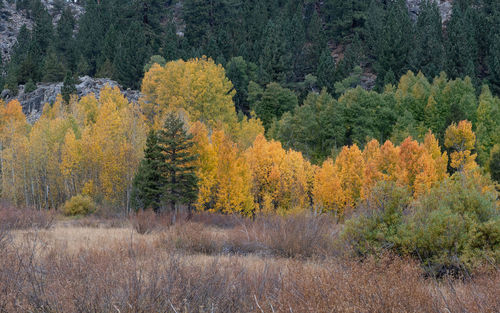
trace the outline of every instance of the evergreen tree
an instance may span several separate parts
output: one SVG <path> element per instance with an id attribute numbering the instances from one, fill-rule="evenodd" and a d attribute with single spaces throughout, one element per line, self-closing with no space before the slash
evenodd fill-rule
<path id="1" fill-rule="evenodd" d="M 438 76 L 443 69 L 444 61 L 444 53 L 441 16 L 436 1 L 426 0 L 421 4 L 421 8 L 415 28 L 415 38 L 412 51 L 411 66 L 415 72 L 421 71 L 427 77 L 432 78 Z"/>
<path id="2" fill-rule="evenodd" d="M 318 86 L 321 88 L 326 88 L 328 92 L 332 93 L 336 90 L 334 86 L 336 78 L 336 69 L 335 62 L 328 47 L 326 47 L 323 51 L 319 60 L 319 63 L 316 72 Z"/>
<path id="3" fill-rule="evenodd" d="M 377 73 L 377 88 L 382 88 L 384 84 L 393 83 L 408 70 L 409 64 L 409 57 L 412 39 L 412 23 L 409 16 L 407 7 L 404 0 L 397 0 L 393 1 L 389 1 L 384 5 L 376 1 L 372 1 L 367 22 L 368 26 L 368 42 L 372 56 L 374 57 L 374 67 Z"/>
<path id="4" fill-rule="evenodd" d="M 73 95 L 77 93 L 76 84 L 75 80 L 73 76 L 69 71 L 65 76 L 64 80 L 63 85 L 61 89 L 61 94 L 65 103 L 69 104 L 70 98 L 71 100 L 71 95 Z"/>
<path id="5" fill-rule="evenodd" d="M 64 78 L 64 74 L 65 70 L 63 66 L 57 56 L 54 48 L 50 48 L 45 58 L 42 71 L 43 75 L 42 81 L 47 82 L 60 82 Z"/>
<path id="6" fill-rule="evenodd" d="M 151 130 L 147 138 L 146 145 L 144 152 L 144 158 L 141 162 L 133 181 L 132 197 L 132 205 L 136 210 L 143 209 L 152 209 L 156 212 L 159 212 L 163 206 L 163 195 L 166 182 L 165 178 L 162 174 L 162 169 L 165 162 L 165 157 L 158 142 L 158 137 L 155 131 Z"/>
<path id="7" fill-rule="evenodd" d="M 60 19 L 57 24 L 56 28 L 55 37 L 55 46 L 57 54 L 62 57 L 66 66 L 72 69 L 76 66 L 75 51 L 75 41 L 73 37 L 73 34 L 76 23 L 73 13 L 70 7 L 68 5 L 62 12 Z"/>
<path id="8" fill-rule="evenodd" d="M 140 80 L 143 75 L 143 71 L 148 55 L 145 38 L 139 23 L 134 22 L 130 27 L 124 37 L 123 37 L 118 49 L 118 53 L 115 59 L 114 66 L 116 70 L 116 78 L 121 85 L 128 87 L 135 89 L 138 89 L 140 85 Z"/>
<path id="9" fill-rule="evenodd" d="M 166 117 L 163 129 L 158 132 L 158 143 L 165 162 L 160 165 L 161 172 L 165 180 L 165 187 L 163 191 L 164 200 L 169 204 L 172 211 L 177 211 L 179 205 L 191 205 L 195 200 L 197 196 L 197 178 L 193 163 L 197 157 L 192 150 L 194 143 L 192 139 L 194 137 L 186 131 L 184 122 L 177 113 L 169 112 Z"/>
<path id="10" fill-rule="evenodd" d="M 352 35 L 361 31 L 364 26 L 367 16 L 366 12 L 369 6 L 369 1 L 363 0 L 326 0 L 324 6 L 324 11 L 325 21 L 329 35 L 330 35 L 337 41 L 343 41 L 347 39 Z"/>
<path id="11" fill-rule="evenodd" d="M 478 57 L 478 45 L 476 39 L 474 17 L 473 9 L 468 5 L 461 4 L 458 0 L 453 6 L 453 12 L 450 20 L 447 25 L 446 52 L 447 61 L 446 64 L 446 71 L 452 78 L 468 76 L 472 78 L 476 78 L 476 69 Z"/>

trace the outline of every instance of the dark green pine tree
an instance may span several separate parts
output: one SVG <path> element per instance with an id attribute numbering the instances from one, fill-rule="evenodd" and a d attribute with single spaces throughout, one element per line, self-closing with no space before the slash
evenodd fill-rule
<path id="1" fill-rule="evenodd" d="M 323 51 L 320 57 L 316 72 L 318 86 L 322 88 L 326 88 L 329 93 L 334 93 L 335 91 L 334 85 L 336 81 L 336 67 L 335 62 L 331 54 L 329 47 L 327 46 Z"/>
<path id="2" fill-rule="evenodd" d="M 326 0 L 323 7 L 325 22 L 328 34 L 333 37 L 337 41 L 349 40 L 351 36 L 361 31 L 364 26 L 367 16 L 367 12 L 370 2 L 366 0 Z"/>
<path id="3" fill-rule="evenodd" d="M 443 71 L 444 61 L 444 52 L 441 16 L 436 2 L 429 0 L 425 0 L 421 5 L 421 9 L 415 28 L 415 38 L 411 56 L 411 67 L 416 72 L 421 71 L 424 75 L 430 79 L 439 75 L 440 72 Z"/>
<path id="4" fill-rule="evenodd" d="M 45 58 L 44 63 L 42 69 L 43 76 L 42 80 L 45 82 L 60 82 L 64 77 L 65 70 L 60 60 L 57 56 L 54 48 L 50 47 L 48 52 Z"/>
<path id="5" fill-rule="evenodd" d="M 131 197 L 131 202 L 132 206 L 136 211 L 140 209 L 152 209 L 158 213 L 163 206 L 163 196 L 166 183 L 165 177 L 162 175 L 162 171 L 165 161 L 165 157 L 158 142 L 158 137 L 155 131 L 152 129 L 148 135 L 144 152 L 144 158 L 141 162 L 133 181 L 133 187 Z"/>
<path id="6" fill-rule="evenodd" d="M 146 40 L 139 22 L 134 22 L 123 37 L 121 42 L 118 46 L 118 52 L 114 63 L 116 78 L 120 84 L 126 87 L 137 89 L 140 87 L 140 80 L 143 75 L 143 69 L 149 54 L 146 44 Z"/>
<path id="7" fill-rule="evenodd" d="M 446 71 L 451 78 L 468 76 L 472 78 L 476 77 L 477 70 L 476 69 L 478 57 L 478 45 L 476 40 L 476 36 L 474 24 L 474 11 L 470 6 L 458 1 L 453 6 L 453 12 L 450 20 L 447 25 L 446 52 L 447 63 L 446 66 Z"/>
<path id="8" fill-rule="evenodd" d="M 377 73 L 377 79 L 376 86 L 379 90 L 387 83 L 393 83 L 409 69 L 409 57 L 413 36 L 412 34 L 413 30 L 405 0 L 395 0 L 393 1 L 388 1 L 385 5 L 376 1 L 372 1 L 369 11 L 367 22 L 367 41 L 371 55 L 374 60 L 374 68 Z"/>
<path id="9" fill-rule="evenodd" d="M 54 45 L 56 49 L 57 54 L 62 57 L 62 60 L 66 67 L 75 70 L 77 61 L 76 59 L 75 44 L 75 40 L 73 34 L 76 23 L 73 13 L 70 7 L 66 6 L 62 12 L 61 17 L 56 26 Z"/>
<path id="10" fill-rule="evenodd" d="M 73 95 L 77 93 L 76 85 L 76 81 L 74 77 L 71 73 L 72 72 L 67 72 L 67 73 L 64 79 L 63 85 L 61 89 L 61 94 L 66 104 L 69 104 L 70 98 L 71 100 L 71 95 Z"/>
<path id="11" fill-rule="evenodd" d="M 500 32 L 497 30 L 500 29 L 500 3 L 496 1 L 492 4 L 491 13 L 490 34 L 490 38 L 489 47 L 486 60 L 488 69 L 488 78 L 492 89 L 496 94 L 500 94 Z"/>
<path id="12" fill-rule="evenodd" d="M 165 181 L 164 193 L 163 195 L 164 199 L 169 205 L 171 210 L 177 212 L 178 205 L 187 205 L 190 207 L 197 197 L 197 182 L 198 180 L 193 163 L 197 158 L 192 149 L 194 145 L 193 138 L 185 129 L 186 125 L 180 116 L 174 112 L 169 112 L 166 117 L 163 129 L 158 132 L 158 142 L 165 161 L 161 166 L 161 172 Z"/>

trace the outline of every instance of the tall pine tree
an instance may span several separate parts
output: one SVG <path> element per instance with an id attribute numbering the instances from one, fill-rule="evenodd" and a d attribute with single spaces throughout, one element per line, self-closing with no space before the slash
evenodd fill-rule
<path id="1" fill-rule="evenodd" d="M 178 114 L 174 112 L 169 112 L 166 117 L 163 129 L 158 132 L 158 144 L 163 155 L 165 162 L 160 165 L 161 172 L 165 181 L 165 186 L 163 190 L 163 195 L 164 199 L 169 205 L 171 210 L 177 212 L 179 205 L 191 205 L 195 200 L 197 196 L 197 178 L 193 164 L 197 157 L 194 153 L 192 149 L 194 145 L 193 136 L 186 131 L 184 122 Z"/>
<path id="2" fill-rule="evenodd" d="M 132 205 L 136 210 L 143 209 L 152 209 L 158 213 L 163 206 L 163 194 L 166 183 L 165 178 L 162 174 L 162 170 L 165 162 L 165 157 L 162 152 L 162 150 L 158 143 L 158 137 L 155 131 L 151 130 L 147 138 L 145 151 L 144 152 L 144 158 L 141 162 L 136 176 L 134 177 L 132 195 Z"/>

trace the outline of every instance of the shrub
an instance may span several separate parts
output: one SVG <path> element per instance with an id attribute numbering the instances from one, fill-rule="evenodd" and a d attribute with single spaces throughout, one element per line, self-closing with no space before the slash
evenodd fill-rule
<path id="1" fill-rule="evenodd" d="M 51 228 L 54 222 L 54 212 L 50 211 L 42 210 L 38 210 L 26 208 L 17 208 L 11 205 L 4 203 L 0 203 L 0 227 L 7 230 L 16 229 L 26 229 L 30 228 L 43 229 L 47 229 Z"/>
<path id="2" fill-rule="evenodd" d="M 357 210 L 360 214 L 356 217 L 352 218 L 346 222 L 346 226 L 341 236 L 343 240 L 350 244 L 356 254 L 362 256 L 369 254 L 381 252 L 382 249 L 395 247 L 397 242 L 398 231 L 403 220 L 403 213 L 408 206 L 411 200 L 409 191 L 405 188 L 398 186 L 392 182 L 382 182 L 375 186 L 373 190 L 367 198 L 359 204 Z"/>
<path id="3" fill-rule="evenodd" d="M 426 194 L 410 203 L 410 196 L 406 190 L 391 183 L 382 183 L 376 186 L 371 195 L 357 208 L 364 213 L 347 221 L 341 238 L 349 244 L 355 254 L 363 256 L 380 253 L 388 249 L 403 255 L 410 255 L 421 261 L 430 273 L 437 274 L 456 273 L 476 267 L 484 263 L 496 263 L 500 261 L 500 215 L 496 207 L 497 192 L 490 186 L 486 186 L 472 175 L 468 177 L 461 174 L 456 174 L 432 189 Z"/>
<path id="4" fill-rule="evenodd" d="M 85 216 L 95 212 L 96 206 L 91 197 L 84 195 L 80 195 L 74 196 L 66 202 L 63 207 L 63 214 L 70 216 Z"/>
<path id="5" fill-rule="evenodd" d="M 414 203 L 413 210 L 408 217 L 400 231 L 400 245 L 403 252 L 412 254 L 422 260 L 427 267 L 434 273 L 439 273 L 464 269 L 469 269 L 485 262 L 500 262 L 500 213 L 496 207 L 497 192 L 492 189 L 484 188 L 472 178 L 457 174 L 433 189 Z"/>
<path id="6" fill-rule="evenodd" d="M 36 90 L 37 87 L 36 86 L 32 79 L 30 79 L 26 84 L 24 90 L 24 92 L 25 94 L 30 93 Z"/>
<path id="7" fill-rule="evenodd" d="M 160 224 L 159 218 L 156 213 L 152 210 L 147 210 L 143 211 L 139 211 L 131 218 L 131 222 L 134 229 L 140 234 L 148 234 L 154 231 Z"/>

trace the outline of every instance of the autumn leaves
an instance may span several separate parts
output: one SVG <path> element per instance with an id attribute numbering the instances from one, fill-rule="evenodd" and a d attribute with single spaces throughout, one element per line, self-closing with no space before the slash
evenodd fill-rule
<path id="1" fill-rule="evenodd" d="M 175 111 L 185 117 L 189 131 L 193 136 L 193 153 L 198 156 L 194 164 L 198 181 L 198 195 L 194 206 L 199 210 L 228 213 L 238 213 L 249 216 L 259 213 L 282 214 L 312 209 L 317 212 L 331 212 L 340 219 L 354 210 L 359 201 L 367 198 L 380 181 L 392 182 L 407 189 L 416 196 L 421 195 L 448 176 L 448 154 L 442 151 L 437 139 L 429 132 L 421 144 L 409 137 L 398 146 L 389 141 L 382 144 L 373 139 L 361 149 L 356 145 L 343 147 L 335 159 L 329 158 L 320 165 L 311 164 L 300 152 L 284 149 L 280 142 L 266 139 L 261 121 L 255 118 L 238 118 L 234 109 L 232 84 L 225 76 L 224 69 L 211 60 L 203 58 L 184 61 L 169 62 L 164 66 L 154 65 L 144 78 L 142 91 L 146 95 L 139 105 L 127 102 L 118 89 L 104 88 L 98 100 L 92 95 L 79 99 L 73 98 L 67 106 L 60 97 L 52 106 L 46 105 L 41 119 L 32 126 L 27 124 L 18 102 L 1 103 L 0 136 L 2 197 L 18 204 L 44 208 L 58 208 L 71 197 L 81 194 L 92 198 L 98 204 L 129 210 L 133 179 L 142 158 L 148 129 L 160 129 L 167 112 Z M 450 126 L 446 132 L 445 145 L 450 151 L 450 167 L 460 172 L 467 172 L 476 167 L 474 153 L 475 136 L 470 122 L 464 121 Z"/>

